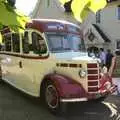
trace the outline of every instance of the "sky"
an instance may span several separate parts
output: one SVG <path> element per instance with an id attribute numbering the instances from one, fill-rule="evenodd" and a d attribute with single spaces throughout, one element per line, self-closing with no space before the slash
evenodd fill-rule
<path id="1" fill-rule="evenodd" d="M 37 1 L 38 0 L 16 0 L 16 5 L 15 5 L 18 10 L 22 11 L 25 15 L 29 15 L 29 14 L 34 8 Z"/>

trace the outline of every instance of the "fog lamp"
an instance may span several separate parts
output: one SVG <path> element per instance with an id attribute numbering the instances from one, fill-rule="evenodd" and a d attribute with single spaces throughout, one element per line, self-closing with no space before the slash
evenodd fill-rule
<path id="1" fill-rule="evenodd" d="M 86 71 L 84 70 L 80 70 L 79 72 L 79 76 L 82 77 L 82 78 L 86 76 Z"/>

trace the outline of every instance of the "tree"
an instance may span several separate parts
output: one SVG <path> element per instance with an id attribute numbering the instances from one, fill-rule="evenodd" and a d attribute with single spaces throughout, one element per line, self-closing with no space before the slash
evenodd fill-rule
<path id="1" fill-rule="evenodd" d="M 0 29 L 4 28 L 1 26 L 7 26 L 13 31 L 21 31 L 25 29 L 25 26 L 26 22 L 30 21 L 30 18 L 26 16 L 22 13 L 16 9 L 14 5 L 15 5 L 15 1 L 17 0 L 0 0 L 0 12 L 1 10 L 0 17 Z"/>

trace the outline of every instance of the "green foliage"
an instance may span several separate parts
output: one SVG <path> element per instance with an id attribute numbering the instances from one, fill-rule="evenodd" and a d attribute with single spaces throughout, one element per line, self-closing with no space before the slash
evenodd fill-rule
<path id="1" fill-rule="evenodd" d="M 8 26 L 11 30 L 16 32 L 21 31 L 22 31 L 26 28 L 25 27 L 26 22 L 30 21 L 30 18 L 26 16 L 22 13 L 18 11 L 15 7 L 10 5 L 10 1 L 12 0 L 6 0 L 8 1 L 4 0 L 0 0 L 0 12 L 1 10 L 0 17 L 0 29 L 4 28 L 2 27 L 4 26 Z"/>

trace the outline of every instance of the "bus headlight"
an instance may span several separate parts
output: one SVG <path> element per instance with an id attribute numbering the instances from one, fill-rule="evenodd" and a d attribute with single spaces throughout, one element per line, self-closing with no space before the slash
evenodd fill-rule
<path id="1" fill-rule="evenodd" d="M 86 71 L 84 70 L 80 70 L 79 72 L 79 76 L 82 77 L 82 78 L 86 76 Z"/>

